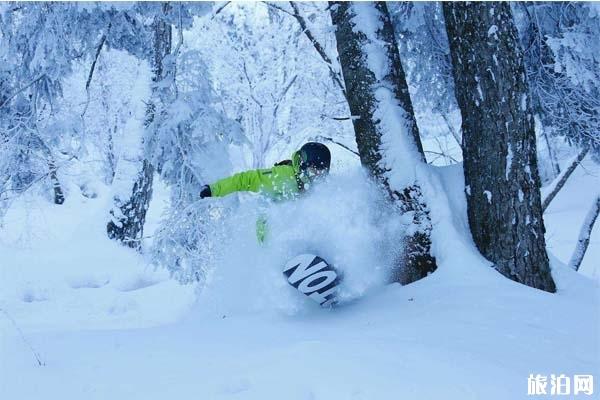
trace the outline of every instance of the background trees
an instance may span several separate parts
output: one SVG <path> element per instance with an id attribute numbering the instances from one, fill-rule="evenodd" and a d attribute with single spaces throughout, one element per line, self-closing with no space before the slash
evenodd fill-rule
<path id="1" fill-rule="evenodd" d="M 446 128 L 444 132 L 454 144 L 460 145 L 460 122 L 458 106 L 454 94 L 454 85 L 449 47 L 444 22 L 441 2 L 399 2 L 388 4 L 400 54 L 410 89 L 416 117 L 422 136 L 446 136 L 435 132 L 430 132 L 440 125 Z"/>
<path id="2" fill-rule="evenodd" d="M 574 169 L 598 155 L 598 8 L 586 3 L 513 3 L 510 8 L 520 35 L 513 37 L 512 18 L 496 5 L 489 7 L 503 23 L 488 21 L 477 24 L 445 19 L 442 3 L 258 3 L 251 4 L 131 3 L 126 5 L 11 3 L 0 4 L 0 53 L 6 62 L 0 67 L 0 219 L 12 200 L 31 190 L 60 206 L 75 189 L 92 198 L 98 194 L 97 176 L 110 188 L 112 201 L 107 216 L 107 235 L 127 245 L 141 249 L 145 216 L 154 184 L 169 186 L 169 210 L 153 240 L 153 257 L 189 279 L 202 264 L 201 249 L 206 238 L 203 219 L 224 212 L 196 203 L 198 187 L 238 169 L 267 166 L 286 157 L 305 140 L 327 140 L 351 162 L 360 160 L 407 219 L 408 229 L 405 258 L 396 262 L 409 267 L 395 278 L 406 283 L 424 276 L 436 267 L 430 252 L 430 209 L 420 189 L 427 161 L 436 165 L 458 164 L 464 153 L 473 236 L 491 261 L 525 254 L 541 261 L 542 270 L 523 273 L 502 267 L 505 273 L 538 286 L 545 278 L 524 278 L 543 273 L 543 226 L 537 207 L 536 148 L 542 180 L 548 182 L 544 210 Z M 494 63 L 492 47 L 504 54 L 506 43 L 522 46 L 523 56 L 511 54 L 511 64 Z M 471 18 L 477 6 L 455 5 L 458 14 Z M 491 232 L 484 228 L 499 220 L 511 221 Z M 492 244 L 503 242 L 502 257 L 493 255 Z M 531 132 L 535 124 L 540 141 L 537 147 Z M 516 239 L 527 235 L 527 247 Z M 523 65 L 528 86 L 520 76 Z M 512 209 L 495 208 L 507 203 Z"/>
<path id="3" fill-rule="evenodd" d="M 558 2 L 546 4 L 519 3 L 513 5 L 517 18 L 524 54 L 534 112 L 539 116 L 543 134 L 565 138 L 568 142 L 583 147 L 592 147 L 596 152 L 599 145 L 596 133 L 600 127 L 599 80 L 599 62 L 595 56 L 600 46 L 596 39 L 600 29 L 598 10 L 590 3 L 574 3 Z"/>
<path id="4" fill-rule="evenodd" d="M 7 202 L 16 195 L 26 190 L 35 183 L 43 180 L 47 188 L 53 192 L 54 204 L 63 204 L 64 195 L 56 170 L 59 155 L 57 149 L 65 145 L 65 139 L 47 125 L 51 117 L 57 112 L 56 103 L 61 94 L 63 77 L 70 73 L 72 60 L 79 56 L 89 44 L 83 25 L 74 24 L 72 29 L 66 29 L 65 20 L 78 19 L 89 21 L 90 17 L 87 13 L 81 13 L 72 3 L 53 6 L 49 4 L 27 4 L 5 3 L 0 7 L 0 55 L 4 61 L 0 67 L 0 177 L 0 202 Z M 57 35 L 62 36 L 65 40 L 55 41 Z"/>
<path id="5" fill-rule="evenodd" d="M 260 3 L 252 4 L 230 3 L 217 14 L 203 18 L 186 36 L 186 41 L 198 51 L 205 61 L 212 78 L 214 88 L 219 94 L 219 108 L 231 119 L 239 123 L 245 138 L 243 162 L 247 168 L 256 168 L 265 166 L 289 157 L 289 147 L 297 148 L 305 141 L 319 136 L 336 137 L 349 136 L 351 128 L 346 103 L 338 86 L 330 79 L 328 67 L 314 49 L 312 44 L 305 36 L 297 20 L 291 14 L 295 12 L 290 5 L 285 3 L 272 4 Z M 331 21 L 323 3 L 303 3 L 297 5 L 298 11 L 313 30 L 319 41 L 328 50 L 335 47 L 335 36 L 324 29 Z"/>

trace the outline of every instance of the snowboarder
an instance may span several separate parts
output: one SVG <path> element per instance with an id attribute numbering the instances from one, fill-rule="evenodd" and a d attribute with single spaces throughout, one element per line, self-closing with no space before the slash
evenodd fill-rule
<path id="1" fill-rule="evenodd" d="M 291 159 L 278 162 L 272 168 L 251 170 L 238 173 L 201 188 L 200 199 L 208 197 L 222 197 L 235 192 L 248 191 L 260 193 L 275 201 L 289 200 L 306 191 L 315 180 L 326 175 L 329 171 L 331 158 L 330 150 L 323 144 L 315 142 L 308 142 L 297 151 L 293 153 Z M 262 244 L 266 235 L 266 221 L 263 217 L 257 223 L 257 238 Z"/>

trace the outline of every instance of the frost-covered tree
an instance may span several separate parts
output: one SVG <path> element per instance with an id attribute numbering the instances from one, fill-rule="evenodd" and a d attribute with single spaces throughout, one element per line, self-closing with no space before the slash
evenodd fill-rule
<path id="1" fill-rule="evenodd" d="M 107 225 L 107 233 L 110 238 L 117 240 L 130 247 L 140 248 L 146 214 L 151 197 L 154 167 L 147 159 L 143 145 L 142 132 L 137 132 L 138 140 L 129 141 L 129 157 L 121 165 L 127 162 L 127 168 L 119 168 L 125 172 L 123 177 L 117 175 L 117 188 L 114 195 L 114 205 L 110 212 L 111 218 Z M 151 63 L 153 88 L 146 116 L 146 127 L 154 120 L 158 102 L 167 101 L 170 81 L 166 79 L 169 73 L 175 72 L 164 65 L 164 61 L 171 51 L 171 25 L 166 20 L 164 15 L 171 11 L 171 6 L 165 3 L 161 7 L 163 14 L 157 13 L 154 17 L 151 30 L 152 38 L 152 50 L 150 58 Z M 136 135 L 132 131 L 130 135 Z"/>
<path id="2" fill-rule="evenodd" d="M 221 108 L 228 117 L 239 122 L 247 139 L 247 166 L 253 168 L 263 167 L 269 163 L 289 157 L 290 148 L 299 146 L 308 139 L 315 139 L 319 136 L 337 137 L 348 134 L 350 126 L 344 100 L 339 87 L 330 79 L 328 66 L 314 49 L 312 44 L 306 37 L 296 19 L 290 13 L 294 12 L 289 4 L 277 3 L 276 7 L 262 3 L 231 3 L 215 16 L 207 16 L 198 20 L 198 26 L 191 30 L 186 40 L 191 48 L 197 48 L 205 58 L 213 77 L 213 85 L 220 98 Z M 323 31 L 329 24 L 328 14 L 324 12 L 322 3 L 297 4 L 306 23 L 313 27 L 314 33 L 325 47 L 335 47 L 334 35 Z M 343 116 L 345 121 L 335 120 Z"/>
<path id="3" fill-rule="evenodd" d="M 219 99 L 212 89 L 207 67 L 197 51 L 185 51 L 178 57 L 177 96 L 155 119 L 149 129 L 154 131 L 153 139 L 146 144 L 151 162 L 164 182 L 170 186 L 170 205 L 163 221 L 153 240 L 153 259 L 157 264 L 166 266 L 173 275 L 183 282 L 204 280 L 206 267 L 215 263 L 209 263 L 215 255 L 210 250 L 215 240 L 221 240 L 215 229 L 224 212 L 222 206 L 198 201 L 201 188 L 204 184 L 232 173 L 229 145 L 242 143 L 241 127 L 218 110 Z"/>
<path id="4" fill-rule="evenodd" d="M 565 137 L 568 142 L 583 148 L 591 148 L 593 153 L 598 154 L 600 147 L 600 63 L 597 56 L 600 51 L 600 44 L 598 40 L 600 33 L 600 12 L 596 4 L 581 2 L 554 2 L 549 3 L 516 3 L 512 5 L 517 20 L 525 57 L 525 62 L 534 112 L 538 115 L 544 137 L 549 150 L 555 175 L 560 172 L 552 144 L 547 135 Z"/>
<path id="5" fill-rule="evenodd" d="M 0 10 L 2 36 L 1 53 L 8 62 L 0 66 L 0 81 L 2 85 L 1 130 L 3 139 L 1 169 L 3 198 L 8 190 L 19 193 L 47 175 L 54 191 L 54 202 L 61 203 L 64 197 L 58 178 L 56 157 L 60 156 L 67 161 L 84 151 L 82 144 L 87 141 L 86 118 L 90 101 L 89 94 L 99 56 L 106 49 L 124 50 L 140 59 L 148 61 L 154 72 L 153 94 L 147 116 L 148 124 L 152 119 L 154 105 L 166 89 L 162 68 L 163 59 L 169 52 L 171 37 L 171 25 L 190 27 L 193 15 L 207 9 L 206 5 L 175 3 L 82 4 L 72 3 L 3 3 Z M 150 197 L 153 167 L 147 160 L 143 144 L 144 129 L 131 129 L 126 133 L 127 141 L 123 149 L 112 149 L 113 153 L 108 155 L 115 178 L 114 205 L 107 228 L 109 236 L 135 247 L 139 246 L 145 214 Z M 88 62 L 90 67 L 85 86 L 88 93 L 88 99 L 80 116 L 75 117 L 74 113 L 62 113 L 62 122 L 57 115 L 63 80 L 71 73 L 74 62 Z M 116 152 L 122 156 L 119 161 L 114 158 Z M 111 145 L 109 133 L 107 143 Z"/>
<path id="6" fill-rule="evenodd" d="M 406 237 L 402 260 L 396 267 L 394 279 L 406 284 L 421 278 L 436 268 L 435 260 L 430 253 L 431 242 L 430 238 L 431 226 L 428 209 L 419 184 L 416 171 L 425 160 L 417 126 L 387 6 L 384 2 L 349 3 L 332 2 L 330 7 L 332 19 L 336 29 L 337 47 L 346 89 L 348 103 L 352 116 L 361 162 L 380 183 L 403 212 L 412 214 L 414 227 Z"/>
<path id="7" fill-rule="evenodd" d="M 48 3 L 2 3 L 0 7 L 0 56 L 3 62 L 0 68 L 0 136 L 2 145 L 0 149 L 0 201 L 8 199 L 46 178 L 52 189 L 54 203 L 63 204 L 64 194 L 58 178 L 57 167 L 58 148 L 61 143 L 60 133 L 47 126 L 48 119 L 57 111 L 56 100 L 61 94 L 63 77 L 70 72 L 72 61 L 81 55 L 89 43 L 79 23 L 75 23 L 67 30 L 67 21 L 89 20 L 89 14 L 80 12 L 76 5 L 67 3 L 54 4 Z"/>
<path id="8" fill-rule="evenodd" d="M 418 122 L 431 120 L 432 115 L 439 115 L 439 120 L 443 121 L 449 133 L 460 146 L 460 126 L 456 126 L 452 117 L 459 111 L 454 94 L 454 86 L 449 48 L 444 23 L 441 2 L 396 2 L 389 3 L 389 7 L 402 61 L 406 75 L 406 79 L 410 88 Z"/>
<path id="9" fill-rule="evenodd" d="M 496 269 L 508 278 L 542 290 L 555 292 L 555 285 L 550 272 L 548 257 L 546 253 L 540 191 L 540 178 L 538 173 L 533 112 L 528 90 L 522 51 L 518 39 L 509 4 L 492 2 L 478 3 L 444 3 L 444 12 L 453 63 L 456 94 L 462 117 L 464 167 L 469 223 L 474 241 L 481 253 L 494 264 Z"/>
<path id="10" fill-rule="evenodd" d="M 93 79 L 87 91 L 91 100 L 81 105 L 79 96 L 64 100 L 75 113 L 82 116 L 82 128 L 85 132 L 84 138 L 88 139 L 97 150 L 98 157 L 103 161 L 102 176 L 105 184 L 112 184 L 123 154 L 127 154 L 128 149 L 121 142 L 127 143 L 133 133 L 131 129 L 136 116 L 136 110 L 141 104 L 140 97 L 147 99 L 149 90 L 150 72 L 146 61 L 121 50 L 107 49 L 102 51 L 98 59 Z M 85 64 L 84 68 L 79 68 L 76 75 L 69 81 L 72 91 L 76 85 L 79 91 L 83 90 L 81 80 L 86 78 L 82 74 L 89 74 L 89 65 Z"/>
<path id="11" fill-rule="evenodd" d="M 110 219 L 107 225 L 108 236 L 130 247 L 140 249 L 146 213 L 151 198 L 154 166 L 149 160 L 146 143 L 154 141 L 156 132 L 152 129 L 148 129 L 156 119 L 160 118 L 174 98 L 176 67 L 174 58 L 176 54 L 171 54 L 172 46 L 172 25 L 176 25 L 180 31 L 191 25 L 193 12 L 204 12 L 205 6 L 191 6 L 181 3 L 139 3 L 125 15 L 125 22 L 119 26 L 138 27 L 138 34 L 142 38 L 139 43 L 135 42 L 123 47 L 132 53 L 141 55 L 149 61 L 152 72 L 152 94 L 149 100 L 146 116 L 145 129 L 129 133 L 133 136 L 128 142 L 128 153 L 116 171 L 114 189 L 114 204 L 110 212 Z M 148 25 L 128 23 L 134 16 L 141 21 L 152 21 Z M 179 50 L 180 44 L 174 49 L 175 53 Z"/>
<path id="12" fill-rule="evenodd" d="M 205 278 L 205 269 L 215 255 L 210 250 L 217 234 L 215 229 L 224 212 L 222 208 L 209 203 L 198 201 L 201 187 L 208 182 L 230 174 L 232 170 L 229 148 L 231 144 L 239 145 L 243 140 L 239 124 L 225 116 L 219 109 L 221 100 L 214 92 L 208 69 L 202 54 L 183 45 L 184 36 L 180 26 L 173 51 L 163 59 L 163 79 L 157 83 L 154 100 L 150 107 L 151 117 L 147 122 L 144 147 L 147 160 L 170 189 L 170 206 L 153 240 L 153 259 L 156 264 L 166 266 L 169 271 L 182 282 L 201 281 Z M 178 73 L 173 74 L 175 65 Z M 213 237 L 208 237 L 208 231 Z"/>
<path id="13" fill-rule="evenodd" d="M 83 5 L 75 3 L 33 3 L 4 3 L 0 5 L 1 33 L 0 51 L 5 62 L 0 67 L 0 79 L 2 98 L 0 105 L 0 130 L 3 141 L 0 160 L 1 196 L 5 200 L 13 194 L 20 193 L 37 182 L 43 182 L 47 176 L 54 193 L 54 203 L 61 203 L 64 196 L 58 178 L 58 166 L 78 156 L 82 149 L 75 143 L 81 143 L 85 132 L 75 119 L 59 121 L 63 81 L 71 73 L 73 63 L 84 61 L 99 49 L 98 42 L 110 46 L 144 52 L 134 27 L 141 25 L 137 20 L 129 17 L 132 5 L 120 7 L 95 3 Z"/>

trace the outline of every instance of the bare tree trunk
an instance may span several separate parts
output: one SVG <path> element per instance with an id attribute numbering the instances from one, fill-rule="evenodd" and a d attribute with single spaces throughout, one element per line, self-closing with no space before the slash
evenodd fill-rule
<path id="1" fill-rule="evenodd" d="M 48 174 L 52 187 L 54 195 L 54 204 L 61 205 L 64 203 L 65 199 L 63 190 L 57 175 L 57 167 L 54 158 L 50 149 L 42 139 L 38 133 L 33 136 L 33 140 L 36 144 L 42 151 L 46 160 L 48 167 Z"/>
<path id="2" fill-rule="evenodd" d="M 110 211 L 112 217 L 107 226 L 107 233 L 109 238 L 117 240 L 130 248 L 140 249 L 143 236 L 143 230 L 146 214 L 152 194 L 152 187 L 154 170 L 147 160 L 143 160 L 141 170 L 133 186 L 132 194 L 129 200 L 123 204 L 116 204 L 117 211 L 114 209 Z"/>
<path id="3" fill-rule="evenodd" d="M 542 205 L 542 210 L 544 213 L 552 201 L 558 193 L 564 186 L 568 179 L 585 157 L 589 150 L 589 147 L 586 146 L 577 156 L 573 161 L 569 167 L 563 172 L 561 176 L 557 177 L 553 183 L 552 181 L 553 188 L 544 199 Z"/>
<path id="4" fill-rule="evenodd" d="M 380 183 L 403 212 L 412 214 L 416 229 L 405 240 L 403 256 L 396 264 L 393 279 L 404 284 L 412 282 L 425 276 L 436 269 L 435 259 L 431 254 L 430 232 L 432 228 L 428 209 L 416 177 L 416 169 L 425 159 L 402 65 L 387 6 L 384 2 L 349 3 L 345 2 L 331 2 L 331 14 L 336 30 L 337 47 L 351 115 L 359 118 L 352 118 L 361 162 Z M 383 64 L 377 64 L 382 59 Z"/>
<path id="5" fill-rule="evenodd" d="M 587 250 L 594 225 L 600 212 L 600 195 L 597 195 L 595 200 L 587 214 L 583 224 L 582 225 L 579 236 L 577 246 L 568 265 L 576 271 L 578 271 Z"/>
<path id="6" fill-rule="evenodd" d="M 54 161 L 51 157 L 48 161 L 49 172 L 49 176 L 51 181 L 54 193 L 54 203 L 58 205 L 63 204 L 65 199 L 63 191 L 59 180 L 57 176 L 57 168 Z"/>
<path id="7" fill-rule="evenodd" d="M 547 121 L 546 111 L 543 105 L 543 98 L 548 95 L 541 89 L 541 85 L 544 80 L 544 67 L 555 64 L 554 56 L 545 39 L 543 39 L 538 24 L 537 18 L 533 18 L 526 2 L 514 2 L 513 6 L 518 4 L 523 10 L 528 22 L 527 26 L 523 32 L 523 38 L 524 43 L 523 47 L 527 50 L 525 54 L 525 65 L 529 59 L 529 67 L 527 71 L 529 79 L 529 89 L 531 94 L 533 111 L 539 118 L 541 125 L 541 130 L 547 149 L 554 178 L 560 174 L 560 167 L 549 139 L 547 129 L 545 125 Z"/>
<path id="8" fill-rule="evenodd" d="M 560 173 L 560 167 L 555 154 L 554 150 L 553 150 L 551 145 L 546 131 L 542 125 L 542 136 L 544 137 L 549 156 L 551 165 L 552 167 L 553 174 L 553 178 L 556 178 Z"/>
<path id="9" fill-rule="evenodd" d="M 458 145 L 462 147 L 462 134 L 460 134 L 455 130 L 450 121 L 446 113 L 441 113 L 441 115 L 445 122 L 448 128 L 448 129 Z"/>
<path id="10" fill-rule="evenodd" d="M 550 272 L 548 257 L 546 252 L 542 211 L 533 114 L 528 92 L 522 52 L 508 3 L 488 2 L 473 3 L 457 2 L 444 2 L 443 6 L 452 59 L 457 99 L 462 117 L 464 167 L 469 223 L 474 242 L 485 257 L 494 263 L 497 270 L 510 279 L 549 292 L 555 292 L 555 285 Z"/>
<path id="11" fill-rule="evenodd" d="M 106 154 L 108 166 L 108 170 L 107 183 L 112 184 L 115 176 L 116 166 L 116 162 L 114 144 L 114 138 L 117 132 L 118 124 L 116 116 L 115 118 L 115 122 L 112 128 L 108 129 L 107 147 Z"/>
<path id="12" fill-rule="evenodd" d="M 115 198 L 115 205 L 110 212 L 111 218 L 107 225 L 107 233 L 110 238 L 117 240 L 130 247 L 140 250 L 146 214 L 152 194 L 152 188 L 154 169 L 153 165 L 146 159 L 142 143 L 139 163 L 141 167 L 133 185 L 130 198 L 126 201 Z M 153 71 L 153 83 L 157 83 L 165 78 L 165 69 L 162 61 L 171 52 L 171 26 L 160 16 L 156 16 L 153 25 L 154 31 L 153 46 L 154 50 L 151 59 L 151 63 Z M 153 97 L 148 105 L 145 124 L 147 128 L 154 119 L 154 114 L 157 108 L 154 103 L 164 89 L 156 85 L 153 88 Z M 163 3 L 163 12 L 167 13 L 170 7 L 168 3 Z"/>

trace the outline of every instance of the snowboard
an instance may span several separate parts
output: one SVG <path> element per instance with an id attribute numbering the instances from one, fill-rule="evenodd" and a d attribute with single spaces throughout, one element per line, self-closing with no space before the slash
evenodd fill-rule
<path id="1" fill-rule="evenodd" d="M 337 297 L 338 286 L 341 281 L 341 274 L 330 264 L 320 257 L 313 254 L 300 254 L 287 262 L 283 270 L 288 283 L 295 288 L 301 293 L 325 308 L 333 307 L 337 302 L 336 295 Z"/>

